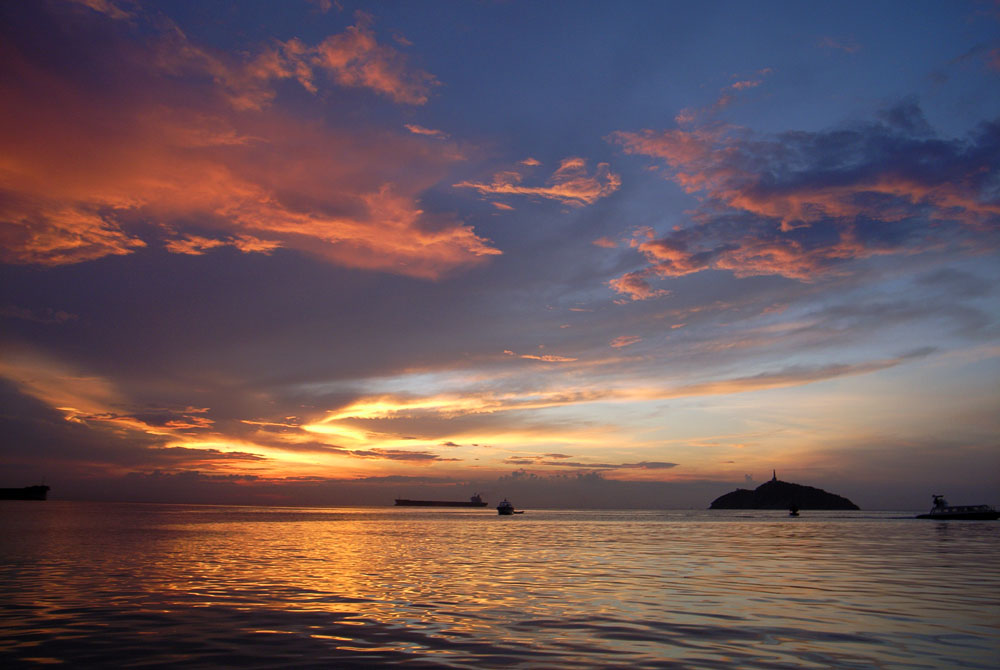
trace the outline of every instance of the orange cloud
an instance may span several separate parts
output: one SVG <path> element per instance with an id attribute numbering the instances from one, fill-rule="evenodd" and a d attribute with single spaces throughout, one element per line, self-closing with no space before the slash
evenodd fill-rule
<path id="1" fill-rule="evenodd" d="M 501 253 L 459 220 L 423 211 L 419 195 L 438 181 L 458 154 L 446 141 L 429 145 L 416 137 L 367 129 L 340 130 L 320 122 L 287 117 L 273 104 L 273 92 L 260 86 L 270 76 L 298 76 L 309 82 L 308 73 L 289 69 L 296 61 L 259 59 L 241 73 L 221 56 L 187 42 L 184 36 L 169 32 L 163 40 L 177 48 L 167 59 L 163 42 L 149 48 L 126 41 L 106 45 L 123 65 L 110 78 L 105 95 L 98 95 L 71 76 L 31 61 L 6 46 L 0 72 L 11 83 L 0 103 L 0 190 L 0 259 L 9 263 L 60 265 L 131 253 L 160 237 L 164 228 L 175 233 L 164 245 L 173 253 L 200 254 L 227 244 L 245 252 L 269 252 L 280 247 L 296 249 L 338 264 L 431 278 Z M 384 52 L 373 46 L 369 29 L 362 23 L 333 45 L 359 44 L 371 52 L 369 60 Z M 210 75 L 210 79 L 182 77 L 193 69 Z M 166 85 L 163 74 L 177 75 Z"/>
<path id="2" fill-rule="evenodd" d="M 625 274 L 621 277 L 610 280 L 609 285 L 614 291 L 627 296 L 633 300 L 644 300 L 669 295 L 670 291 L 663 289 L 654 289 L 646 279 L 649 275 L 649 271 L 636 271 Z"/>
<path id="3" fill-rule="evenodd" d="M 167 250 L 173 253 L 193 255 L 202 255 L 208 250 L 224 246 L 231 246 L 245 253 L 262 253 L 267 254 L 282 246 L 279 242 L 263 240 L 247 235 L 240 235 L 223 239 L 209 238 L 197 235 L 186 235 L 181 238 L 167 240 L 164 245 Z"/>
<path id="4" fill-rule="evenodd" d="M 458 188 L 471 188 L 485 195 L 518 195 L 539 197 L 558 201 L 568 205 L 577 206 L 589 205 L 617 190 L 621 184 L 620 177 L 610 171 L 610 166 L 606 163 L 598 164 L 593 174 L 587 174 L 585 158 L 571 157 L 561 161 L 560 166 L 546 182 L 545 186 L 521 186 L 522 177 L 520 173 L 510 171 L 498 172 L 491 183 L 471 182 L 461 182 L 453 185 Z"/>
<path id="5" fill-rule="evenodd" d="M 101 212 L 98 204 L 69 203 L 36 201 L 32 202 L 15 201 L 0 204 L 0 260 L 7 263 L 50 265 L 69 264 L 92 260 L 110 255 L 126 255 L 146 245 L 144 241 L 125 232 L 115 218 L 113 213 Z"/>
<path id="6" fill-rule="evenodd" d="M 194 235 L 188 235 L 181 239 L 170 240 L 166 242 L 165 246 L 170 252 L 192 255 L 202 255 L 206 250 L 225 245 L 225 242 Z"/>
<path id="7" fill-rule="evenodd" d="M 523 354 L 518 357 L 525 359 L 537 360 L 545 362 L 570 362 L 577 361 L 577 358 L 554 355 L 539 355 Z"/>
<path id="8" fill-rule="evenodd" d="M 326 70 L 340 85 L 368 87 L 397 101 L 410 104 L 424 104 L 432 87 L 438 83 L 434 76 L 421 70 L 412 70 L 407 65 L 405 57 L 392 48 L 378 44 L 371 29 L 372 17 L 359 10 L 356 14 L 357 25 L 348 28 L 344 33 L 328 37 L 313 50 L 313 64 Z"/>
<path id="9" fill-rule="evenodd" d="M 221 57 L 183 41 L 182 49 L 170 51 L 162 57 L 167 63 L 194 65 L 208 71 L 222 84 L 232 91 L 233 105 L 245 109 L 258 109 L 273 98 L 273 92 L 266 89 L 270 80 L 293 79 L 313 94 L 318 91 L 318 80 L 323 74 L 339 86 L 369 89 L 398 103 L 424 105 L 432 89 L 440 83 L 432 74 L 410 67 L 405 56 L 393 48 L 378 43 L 372 28 L 373 18 L 360 10 L 355 14 L 356 25 L 348 27 L 343 33 L 329 36 L 315 46 L 310 46 L 295 37 L 263 51 L 247 64 L 229 64 Z"/>
<path id="10" fill-rule="evenodd" d="M 678 277 L 698 272 L 707 268 L 707 263 L 688 251 L 676 245 L 672 244 L 667 239 L 642 241 L 639 239 L 636 247 L 649 259 L 654 263 L 656 274 L 661 276 Z"/>
<path id="11" fill-rule="evenodd" d="M 604 248 L 615 248 L 618 246 L 617 242 L 607 237 L 596 238 L 592 243 L 593 245 Z"/>
<path id="12" fill-rule="evenodd" d="M 640 336 L 631 335 L 629 336 L 618 336 L 609 343 L 612 348 L 620 348 L 630 346 L 643 340 Z"/>

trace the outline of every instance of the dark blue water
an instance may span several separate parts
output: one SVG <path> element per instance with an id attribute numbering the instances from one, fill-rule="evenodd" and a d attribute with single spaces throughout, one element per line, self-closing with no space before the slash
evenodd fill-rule
<path id="1" fill-rule="evenodd" d="M 708 668 L 997 668 L 1000 648 L 1000 522 L 941 522 L 916 520 L 899 513 L 805 513 L 795 520 L 780 512 L 631 512 L 537 511 L 505 518 L 487 510 L 409 509 L 310 509 L 101 504 L 49 501 L 0 503 L 0 667 L 64 664 L 70 667 L 359 667 L 542 668 L 567 667 Z"/>

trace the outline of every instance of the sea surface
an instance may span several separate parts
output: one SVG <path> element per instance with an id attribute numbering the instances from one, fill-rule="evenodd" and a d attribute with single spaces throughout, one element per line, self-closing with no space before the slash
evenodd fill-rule
<path id="1" fill-rule="evenodd" d="M 285 508 L 3 501 L 0 505 L 0 668 L 62 664 L 66 667 L 426 668 L 1000 668 L 1000 522 L 915 520 L 912 512 L 806 512 L 794 519 L 783 512 L 529 510 L 523 515 L 501 518 L 491 509 L 347 508 Z"/>

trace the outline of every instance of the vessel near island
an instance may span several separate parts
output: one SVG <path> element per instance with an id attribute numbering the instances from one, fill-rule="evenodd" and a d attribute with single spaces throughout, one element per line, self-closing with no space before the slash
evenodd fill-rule
<path id="1" fill-rule="evenodd" d="M 488 503 L 487 504 L 478 493 L 470 497 L 470 501 L 449 501 L 427 500 L 395 499 L 395 506 L 445 507 L 486 507 Z"/>
<path id="2" fill-rule="evenodd" d="M 933 498 L 933 506 L 929 513 L 919 515 L 915 518 L 926 519 L 949 520 L 995 520 L 1000 519 L 1000 512 L 988 505 L 953 506 L 948 504 L 944 496 L 935 494 Z"/>
<path id="3" fill-rule="evenodd" d="M 45 500 L 50 487 L 43 485 L 38 485 L 20 488 L 0 488 L 0 500 Z"/>

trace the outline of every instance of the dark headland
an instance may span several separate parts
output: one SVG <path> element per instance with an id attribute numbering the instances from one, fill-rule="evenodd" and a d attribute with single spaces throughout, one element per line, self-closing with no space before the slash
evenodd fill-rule
<path id="1" fill-rule="evenodd" d="M 857 510 L 861 509 L 847 498 L 816 488 L 778 480 L 775 473 L 774 478 L 753 490 L 739 489 L 721 496 L 710 503 L 710 509 L 788 509 L 795 508 L 803 510 Z"/>

